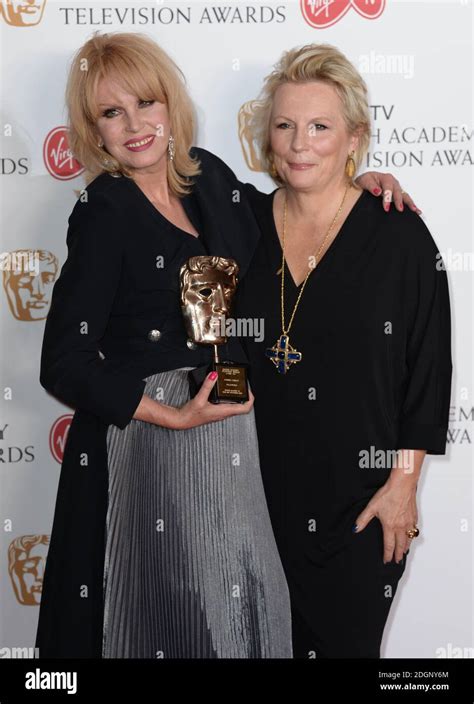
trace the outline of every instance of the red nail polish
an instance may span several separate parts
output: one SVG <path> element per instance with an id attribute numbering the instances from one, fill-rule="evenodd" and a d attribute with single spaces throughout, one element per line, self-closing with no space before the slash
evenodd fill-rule
<path id="1" fill-rule="evenodd" d="M 214 381 L 217 377 L 218 375 L 216 371 L 212 371 L 208 376 L 208 378 L 212 381 Z"/>
<path id="2" fill-rule="evenodd" d="M 381 189 L 377 187 L 377 188 L 374 189 L 373 192 L 375 195 L 379 195 L 381 193 Z"/>

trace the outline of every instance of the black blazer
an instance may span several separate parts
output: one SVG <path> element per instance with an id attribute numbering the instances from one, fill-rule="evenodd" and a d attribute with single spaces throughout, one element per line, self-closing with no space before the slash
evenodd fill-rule
<path id="1" fill-rule="evenodd" d="M 53 290 L 51 306 L 47 319 L 42 350 L 40 381 L 44 388 L 72 407 L 89 411 L 104 421 L 122 428 L 129 424 L 144 391 L 144 377 L 154 373 L 186 366 L 197 366 L 211 360 L 211 348 L 189 349 L 179 302 L 179 268 L 188 257 L 201 254 L 234 257 L 240 266 L 239 278 L 244 277 L 259 236 L 259 230 L 245 195 L 243 186 L 222 160 L 204 149 L 192 148 L 201 160 L 202 174 L 195 178 L 193 193 L 182 201 L 189 218 L 201 236 L 197 238 L 175 228 L 162 216 L 132 179 L 102 174 L 87 187 L 87 200 L 78 199 L 70 217 L 67 236 L 68 256 Z M 243 353 L 234 339 L 225 356 L 243 358 Z"/>
<path id="2" fill-rule="evenodd" d="M 145 388 L 144 378 L 156 372 L 201 364 L 211 353 L 205 349 L 189 350 L 179 303 L 178 272 L 181 265 L 191 255 L 205 253 L 236 258 L 240 267 L 240 277 L 244 276 L 259 238 L 259 230 L 241 184 L 222 160 L 205 150 L 194 148 L 201 161 L 202 175 L 196 177 L 193 194 L 183 199 L 184 207 L 200 235 L 199 239 L 171 227 L 131 179 L 102 174 L 87 187 L 88 203 L 77 202 L 70 217 L 67 236 L 68 256 L 54 287 L 50 311 L 46 323 L 41 360 L 40 384 L 76 410 L 69 430 L 61 470 L 49 550 L 44 575 L 36 643 L 40 658 L 57 657 L 101 658 L 102 646 L 103 610 L 103 579 L 108 483 L 106 433 L 109 423 L 124 428 L 131 420 Z M 162 336 L 154 343 L 149 337 L 150 330 L 160 330 Z M 163 256 L 163 268 L 156 268 L 158 256 Z"/>

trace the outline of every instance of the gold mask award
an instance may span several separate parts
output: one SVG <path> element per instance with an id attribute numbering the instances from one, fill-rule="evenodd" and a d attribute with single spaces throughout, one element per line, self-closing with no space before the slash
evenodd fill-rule
<path id="1" fill-rule="evenodd" d="M 225 320 L 229 317 L 237 284 L 238 264 L 232 259 L 213 256 L 194 256 L 184 263 L 180 270 L 181 305 L 187 334 L 192 343 L 199 345 L 213 345 L 213 360 L 210 366 L 193 369 L 189 375 L 191 398 L 195 395 L 209 372 L 216 371 L 218 376 L 209 398 L 212 403 L 245 403 L 249 398 L 247 374 L 247 365 L 219 359 L 218 346 L 227 343 Z"/>

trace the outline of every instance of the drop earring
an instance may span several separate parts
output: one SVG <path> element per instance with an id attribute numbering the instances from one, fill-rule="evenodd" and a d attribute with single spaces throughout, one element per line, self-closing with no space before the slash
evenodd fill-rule
<path id="1" fill-rule="evenodd" d="M 174 139 L 170 134 L 168 142 L 168 156 L 170 161 L 174 161 L 175 151 L 175 143 Z"/>
<path id="2" fill-rule="evenodd" d="M 269 174 L 273 180 L 277 179 L 279 174 L 276 168 L 272 157 L 270 157 L 269 160 Z"/>
<path id="3" fill-rule="evenodd" d="M 355 162 L 353 156 L 355 152 L 354 153 L 354 149 L 349 156 L 347 158 L 345 168 L 345 172 L 348 178 L 351 179 L 354 177 L 356 170 Z"/>

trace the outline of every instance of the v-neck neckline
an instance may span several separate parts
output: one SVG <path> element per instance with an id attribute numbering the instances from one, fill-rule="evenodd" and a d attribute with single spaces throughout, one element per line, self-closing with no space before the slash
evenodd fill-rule
<path id="1" fill-rule="evenodd" d="M 200 233 L 197 236 L 182 229 L 163 215 L 134 180 L 133 178 L 127 178 L 132 184 L 132 188 L 134 188 L 142 200 L 151 211 L 154 216 L 163 223 L 181 233 L 187 237 L 197 241 L 202 241 L 201 234 L 195 222 L 193 222 L 192 214 L 190 211 L 189 205 L 186 199 L 189 196 L 184 196 L 181 201 L 186 214 L 198 233 Z"/>
<path id="2" fill-rule="evenodd" d="M 320 271 L 324 269 L 327 265 L 327 261 L 333 257 L 336 250 L 348 229 L 347 225 L 349 224 L 353 216 L 359 208 L 361 201 L 363 201 L 367 191 L 364 189 L 355 202 L 347 215 L 338 232 L 327 249 L 324 255 L 309 277 L 308 282 Z M 281 267 L 282 247 L 275 220 L 273 207 L 275 194 L 281 189 L 277 188 L 270 194 L 269 203 L 269 215 L 272 233 L 277 249 Z M 286 271 L 290 279 L 292 285 L 294 289 L 299 290 L 303 284 L 305 279 L 298 284 L 296 283 L 285 258 L 285 263 Z"/>

